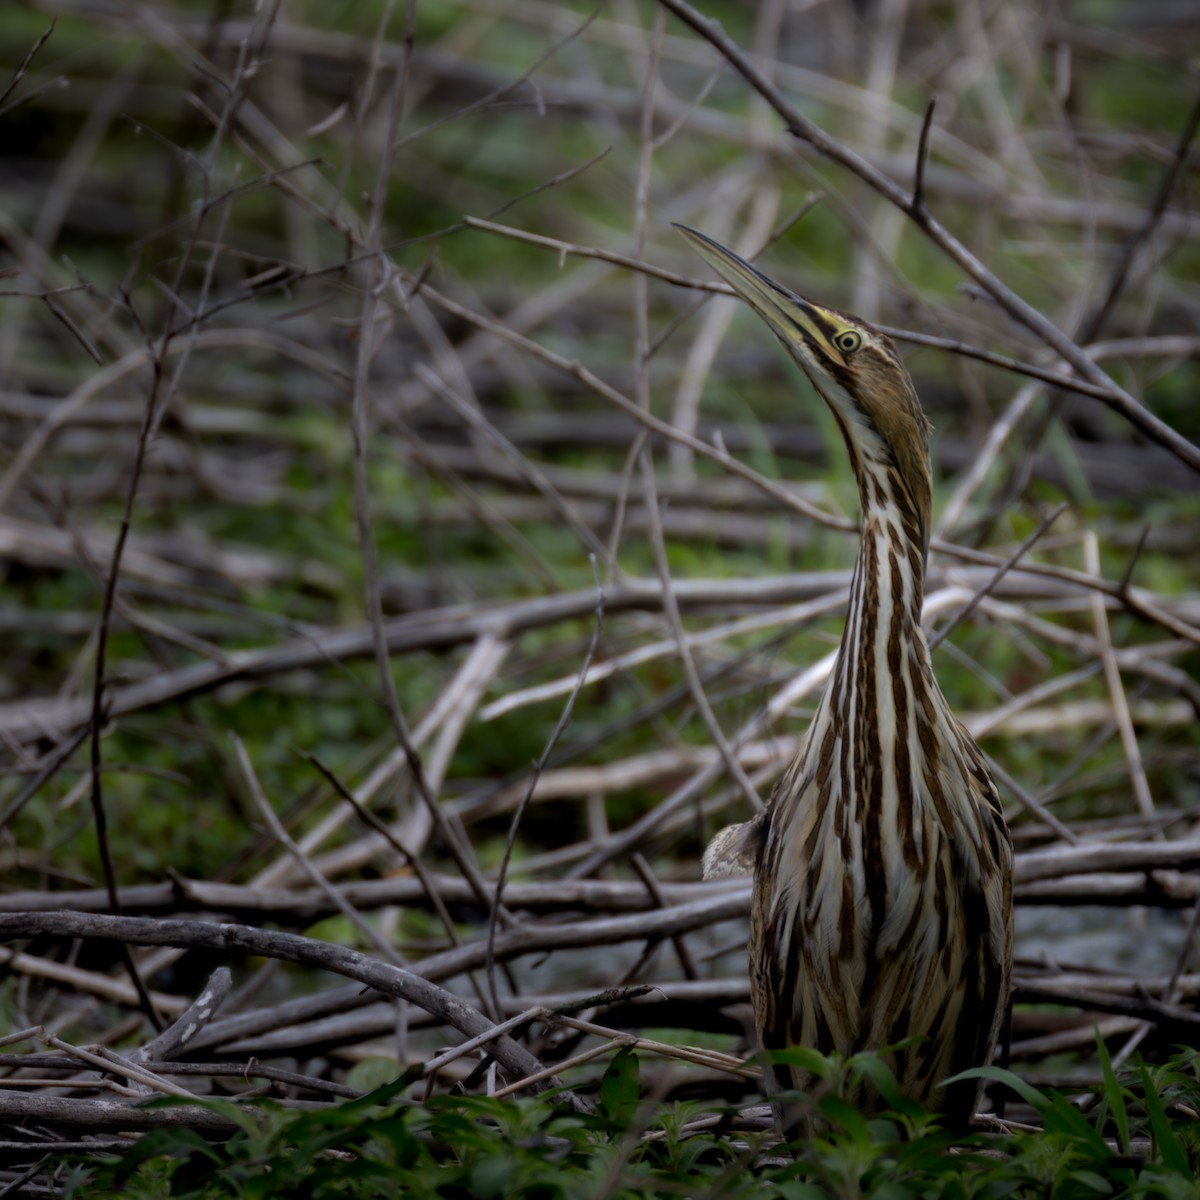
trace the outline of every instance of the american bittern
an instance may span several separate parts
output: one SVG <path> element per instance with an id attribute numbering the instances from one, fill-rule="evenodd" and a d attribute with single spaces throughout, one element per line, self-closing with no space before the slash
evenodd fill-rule
<path id="1" fill-rule="evenodd" d="M 782 287 L 705 235 L 680 226 L 685 239 L 767 323 L 829 407 L 845 441 L 861 495 L 862 529 L 847 620 L 833 672 L 803 743 L 760 818 L 721 832 L 705 856 L 706 875 L 754 869 L 749 957 L 752 994 L 758 1029 L 766 1051 L 799 1045 L 845 1055 L 921 1039 L 888 1055 L 902 1093 L 965 1127 L 979 1097 L 975 1080 L 937 1089 L 941 1080 L 989 1060 L 1008 1001 L 1012 954 L 1012 850 L 996 789 L 976 744 L 951 711 L 935 680 L 920 620 L 931 517 L 929 427 L 910 378 L 890 339 L 859 318 L 811 302 Z M 810 1091 L 817 1082 L 799 1068 L 775 1065 L 775 1084 Z"/>

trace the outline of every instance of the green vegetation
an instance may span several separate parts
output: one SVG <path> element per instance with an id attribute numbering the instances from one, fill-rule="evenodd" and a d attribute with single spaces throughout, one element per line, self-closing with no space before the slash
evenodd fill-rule
<path id="1" fill-rule="evenodd" d="M 268 1102 L 208 1101 L 204 1107 L 237 1129 L 226 1141 L 210 1142 L 189 1129 L 164 1129 L 147 1136 L 118 1160 L 71 1169 L 63 1198 L 118 1194 L 138 1200 L 217 1200 L 223 1198 L 439 1197 L 448 1200 L 568 1200 L 732 1197 L 741 1200 L 894 1200 L 899 1197 L 1075 1200 L 1196 1197 L 1200 1152 L 1198 1056 L 1191 1051 L 1152 1073 L 1142 1068 L 1119 1079 L 1105 1059 L 1104 1089 L 1084 1111 L 1061 1095 L 1032 1088 L 1012 1073 L 992 1067 L 980 1073 L 1002 1082 L 1030 1104 L 1045 1126 L 1040 1130 L 955 1138 L 893 1092 L 895 1110 L 864 1117 L 843 1095 L 862 1072 L 887 1088 L 888 1074 L 868 1055 L 842 1065 L 827 1064 L 834 1087 L 815 1106 L 816 1133 L 800 1142 L 780 1146 L 774 1135 L 748 1128 L 737 1110 L 687 1101 L 664 1105 L 638 1100 L 638 1055 L 624 1049 L 615 1055 L 600 1084 L 595 1114 L 573 1112 L 551 1093 L 501 1100 L 480 1096 L 442 1095 L 418 1106 L 398 1099 L 413 1081 L 405 1076 L 359 1099 L 317 1112 L 289 1111 Z"/>

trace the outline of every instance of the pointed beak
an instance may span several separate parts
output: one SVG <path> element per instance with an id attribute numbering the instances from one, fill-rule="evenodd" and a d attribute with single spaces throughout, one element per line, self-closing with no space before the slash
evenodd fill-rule
<path id="1" fill-rule="evenodd" d="M 676 228 L 693 249 L 743 298 L 789 348 L 802 354 L 805 360 L 818 367 L 829 357 L 828 338 L 823 329 L 828 323 L 817 306 L 778 284 L 732 251 L 701 232 L 677 223 Z"/>

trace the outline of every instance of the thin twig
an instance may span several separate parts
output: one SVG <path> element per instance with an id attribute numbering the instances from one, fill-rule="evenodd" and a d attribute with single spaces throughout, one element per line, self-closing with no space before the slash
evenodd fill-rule
<path id="1" fill-rule="evenodd" d="M 1069 505 L 1064 501 L 1042 519 L 1036 527 L 997 569 L 994 575 L 951 620 L 930 639 L 928 644 L 931 652 L 955 629 L 972 615 L 986 597 L 990 595 L 1003 578 L 1038 541 Z"/>
<path id="2" fill-rule="evenodd" d="M 928 102 L 919 137 L 914 172 L 914 184 L 909 209 L 915 215 L 925 215 L 924 181 L 929 149 L 929 137 L 937 99 L 936 95 L 932 95 Z"/>
<path id="3" fill-rule="evenodd" d="M 22 58 L 5 89 L 0 94 L 0 115 L 3 115 L 3 106 L 23 79 L 31 63 L 55 31 L 57 19 L 55 16 L 44 32 L 40 35 Z"/>
<path id="4" fill-rule="evenodd" d="M 1105 606 L 1092 596 L 1092 615 L 1095 626 L 1096 639 L 1113 710 L 1128 765 L 1135 798 L 1139 809 L 1144 816 L 1152 816 L 1155 810 L 1134 726 L 1115 653 Z M 1100 575 L 1099 547 L 1095 532 L 1086 529 L 1083 536 L 1085 567 L 1090 573 Z"/>
<path id="5" fill-rule="evenodd" d="M 500 1013 L 500 1003 L 495 981 L 494 958 L 497 926 L 509 864 L 522 818 L 539 780 L 558 742 L 569 723 L 589 667 L 598 647 L 604 619 L 605 594 L 599 576 L 597 563 L 593 555 L 591 561 L 596 580 L 596 603 L 594 628 L 575 685 L 565 704 L 558 720 L 534 768 L 526 791 L 511 820 L 488 917 L 486 971 L 494 1012 Z"/>

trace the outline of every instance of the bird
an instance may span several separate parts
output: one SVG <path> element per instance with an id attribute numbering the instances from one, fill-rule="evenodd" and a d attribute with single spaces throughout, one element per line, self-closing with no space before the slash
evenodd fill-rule
<path id="1" fill-rule="evenodd" d="M 720 831 L 705 854 L 705 876 L 753 872 L 748 958 L 755 1022 L 764 1052 L 804 1046 L 828 1056 L 877 1051 L 892 1070 L 902 1096 L 942 1115 L 946 1127 L 966 1129 L 982 1095 L 977 1078 L 939 1086 L 960 1072 L 989 1063 L 1008 1007 L 1013 956 L 1012 845 L 999 796 L 982 753 L 937 686 L 921 618 L 931 527 L 932 493 L 928 423 L 910 376 L 891 339 L 865 320 L 789 291 L 705 233 L 677 225 L 685 240 L 765 322 L 826 404 L 841 434 L 856 478 L 862 516 L 846 622 L 830 678 L 797 752 L 758 817 Z M 767 1066 L 768 1089 L 821 1096 L 822 1080 L 797 1056 Z M 886 1106 L 868 1081 L 856 1098 L 869 1112 Z M 793 1128 L 809 1120 L 793 1105 Z"/>

